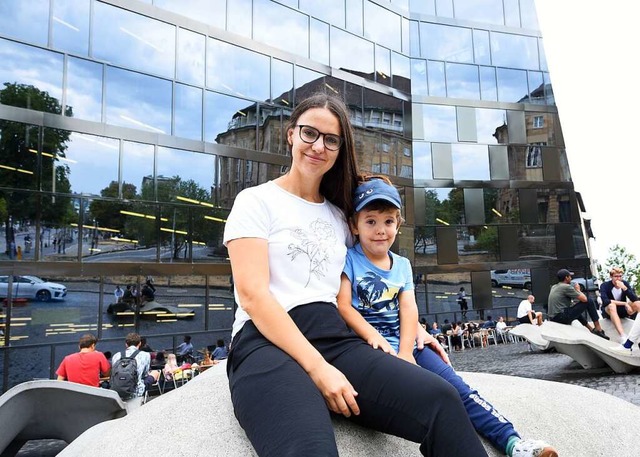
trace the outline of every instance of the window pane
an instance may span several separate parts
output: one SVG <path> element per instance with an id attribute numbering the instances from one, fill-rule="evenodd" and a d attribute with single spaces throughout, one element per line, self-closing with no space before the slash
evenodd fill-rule
<path id="1" fill-rule="evenodd" d="M 443 17 L 447 17 L 454 18 L 453 9 L 453 5 L 452 0 L 436 0 L 436 15 Z"/>
<path id="2" fill-rule="evenodd" d="M 452 144 L 453 176 L 455 180 L 490 180 L 488 150 L 486 146 L 480 145 Z"/>
<path id="3" fill-rule="evenodd" d="M 363 11 L 362 0 L 346 0 L 346 29 L 351 32 L 359 35 L 363 35 Z M 305 1 L 313 2 L 313 0 L 307 0 Z M 319 2 L 314 2 L 319 5 Z M 341 7 L 338 9 L 341 10 Z M 341 24 L 336 23 L 337 25 Z"/>
<path id="4" fill-rule="evenodd" d="M 1 103 L 40 111 L 61 113 L 63 61 L 62 54 L 55 53 L 37 48 L 0 39 L 0 83 L 11 82 L 9 86 L 23 94 L 14 101 L 14 97 L 9 98 L 6 86 L 0 86 L 0 91 L 4 91 L 5 95 Z M 34 95 L 27 96 L 27 86 L 34 86 L 39 98 L 43 97 L 56 99 L 54 104 L 45 104 L 41 101 L 37 103 Z M 31 99 L 27 106 L 27 98 Z M 26 72 L 27 67 L 30 71 Z"/>
<path id="5" fill-rule="evenodd" d="M 374 54 L 373 43 L 333 27 L 331 30 L 331 66 L 335 68 L 339 68 L 355 72 L 360 72 L 366 75 L 372 75 L 374 70 Z"/>
<path id="6" fill-rule="evenodd" d="M 205 141 L 252 149 L 256 148 L 256 139 L 255 135 L 256 117 L 255 106 L 246 100 L 215 93 L 210 91 L 205 91 Z M 246 109 L 251 106 L 255 109 Z"/>
<path id="7" fill-rule="evenodd" d="M 444 62 L 432 61 L 427 61 L 428 80 L 429 88 L 429 95 L 433 96 L 446 97 L 445 69 Z"/>
<path id="8" fill-rule="evenodd" d="M 252 0 L 236 0 L 227 3 L 227 12 L 228 24 L 227 29 L 231 32 L 251 39 L 252 23 Z"/>
<path id="9" fill-rule="evenodd" d="M 446 64 L 447 90 L 448 97 L 455 98 L 480 99 L 480 92 L 478 76 L 478 67 L 474 65 L 454 64 Z"/>
<path id="10" fill-rule="evenodd" d="M 90 0 L 53 0 L 52 44 L 56 48 L 83 55 L 88 55 L 89 39 Z"/>
<path id="11" fill-rule="evenodd" d="M 500 66 L 513 67 L 523 69 L 539 69 L 539 63 L 537 43 L 537 38 L 497 32 L 491 32 L 491 43 L 492 61 L 494 65 Z"/>
<path id="12" fill-rule="evenodd" d="M 466 20 L 482 22 L 499 25 L 503 25 L 503 13 L 502 0 L 454 0 L 455 8 L 455 15 L 457 19 L 462 19 Z"/>
<path id="13" fill-rule="evenodd" d="M 495 67 L 484 67 L 479 67 L 480 74 L 481 100 L 498 101 L 497 85 Z"/>
<path id="14" fill-rule="evenodd" d="M 473 29 L 474 53 L 475 63 L 489 65 L 491 64 L 490 44 L 488 31 Z"/>
<path id="15" fill-rule="evenodd" d="M 345 4 L 344 0 L 325 0 L 321 2 L 314 0 L 299 0 L 299 9 L 302 11 L 329 23 L 337 26 L 341 28 L 345 26 Z M 359 16 L 362 16 L 361 11 Z"/>
<path id="16" fill-rule="evenodd" d="M 203 104 L 203 94 L 202 89 L 184 85 L 176 84 L 175 89 L 174 133 L 174 135 L 196 140 L 202 140 Z"/>
<path id="17" fill-rule="evenodd" d="M 271 69 L 272 78 L 271 79 L 271 99 L 274 103 L 287 106 L 291 104 L 293 99 L 293 65 L 290 63 L 275 59 L 273 59 Z"/>
<path id="18" fill-rule="evenodd" d="M 207 54 L 207 87 L 223 91 L 231 94 L 254 99 L 265 100 L 269 98 L 269 69 L 269 57 L 264 55 L 217 40 L 209 38 Z"/>
<path id="19" fill-rule="evenodd" d="M 504 0 L 505 18 L 505 25 L 512 27 L 520 27 L 520 19 L 519 0 Z"/>
<path id="20" fill-rule="evenodd" d="M 476 115 L 477 135 L 478 143 L 494 144 L 502 142 L 495 137 L 496 131 L 506 124 L 506 114 L 505 110 L 476 108 Z"/>
<path id="21" fill-rule="evenodd" d="M 310 32 L 312 45 L 310 51 L 310 58 L 313 60 L 326 65 L 329 65 L 330 60 L 329 31 L 329 26 L 327 23 L 319 21 L 315 19 L 311 19 L 311 23 Z"/>
<path id="22" fill-rule="evenodd" d="M 47 45 L 48 37 L 49 0 L 5 0 L 0 3 L 0 29 L 4 35 L 41 45 Z"/>
<path id="23" fill-rule="evenodd" d="M 376 45 L 375 47 L 376 57 L 375 63 L 376 67 L 376 81 L 379 83 L 390 86 L 391 84 L 391 59 L 389 50 L 380 46 Z"/>
<path id="24" fill-rule="evenodd" d="M 413 13 L 417 13 L 422 14 L 431 15 L 435 16 L 435 4 L 434 0 L 410 0 L 410 11 Z"/>
<path id="25" fill-rule="evenodd" d="M 413 175 L 414 181 L 421 180 L 429 180 L 433 179 L 432 170 L 431 147 L 431 143 L 419 142 L 413 142 Z"/>
<path id="26" fill-rule="evenodd" d="M 457 141 L 457 133 L 455 107 L 449 106 L 423 105 L 423 122 L 425 135 L 425 139 L 432 141 L 449 142 L 453 142 Z"/>
<path id="27" fill-rule="evenodd" d="M 183 198 L 178 200 L 178 196 L 202 202 L 208 204 L 203 206 L 210 207 L 211 201 L 211 190 L 214 184 L 215 156 L 211 155 L 164 147 L 158 147 L 158 158 L 157 171 L 159 179 L 158 188 L 158 200 L 179 203 L 184 202 Z M 160 192 L 160 177 L 163 177 L 163 193 Z"/>
<path id="28" fill-rule="evenodd" d="M 174 0 L 153 0 L 154 6 L 176 13 L 221 29 L 225 29 L 226 0 L 181 0 L 179 3 Z"/>
<path id="29" fill-rule="evenodd" d="M 522 21 L 522 27 L 531 29 L 536 30 L 540 29 L 538 24 L 537 17 L 534 0 L 520 0 L 520 4 Z"/>
<path id="30" fill-rule="evenodd" d="M 499 68 L 497 70 L 498 92 L 498 100 L 504 102 L 519 102 L 524 98 L 525 98 L 528 91 L 527 86 L 527 78 L 526 71 L 522 70 L 514 70 Z"/>
<path id="31" fill-rule="evenodd" d="M 301 13 L 276 3 L 269 0 L 254 0 L 254 6 L 255 10 L 254 19 L 254 39 L 279 49 L 287 51 L 303 57 L 308 57 L 309 53 L 309 19 L 307 15 Z"/>
<path id="32" fill-rule="evenodd" d="M 471 29 L 428 23 L 420 23 L 420 39 L 422 56 L 431 59 L 445 60 L 455 62 L 473 63 L 473 50 Z"/>
<path id="33" fill-rule="evenodd" d="M 391 56 L 392 86 L 407 93 L 411 91 L 410 59 L 407 57 L 392 51 Z"/>
<path id="34" fill-rule="evenodd" d="M 177 79 L 189 83 L 197 85 L 204 85 L 205 77 L 205 36 L 180 28 L 178 31 L 178 54 Z"/>
<path id="35" fill-rule="evenodd" d="M 171 82 L 161 79 L 112 67 L 107 67 L 106 100 L 106 122 L 111 124 L 150 131 L 159 133 L 170 134 L 171 130 L 171 101 L 172 97 Z"/>
<path id="36" fill-rule="evenodd" d="M 70 115 L 77 118 L 99 122 L 102 120 L 102 101 L 103 79 L 103 65 L 85 60 L 68 56 L 67 61 L 67 78 L 66 99 L 67 105 L 65 111 Z"/>
<path id="37" fill-rule="evenodd" d="M 371 2 L 365 1 L 365 31 L 364 36 L 369 39 L 384 46 L 397 51 L 401 51 L 401 16 L 398 15 Z"/>
<path id="38" fill-rule="evenodd" d="M 121 175 L 124 189 L 127 184 L 134 186 L 136 197 L 151 201 L 155 201 L 154 172 L 154 147 L 148 144 L 129 142 L 131 141 L 123 141 L 123 153 Z"/>
<path id="39" fill-rule="evenodd" d="M 170 78 L 174 78 L 175 70 L 175 27 L 159 21 L 96 1 L 94 10 L 92 50 L 94 57 L 106 61 Z"/>
<path id="40" fill-rule="evenodd" d="M 420 59 L 412 59 L 411 64 L 411 91 L 413 95 L 429 95 L 428 87 L 427 82 L 427 61 Z M 443 87 L 444 90 L 444 84 Z"/>
<path id="41" fill-rule="evenodd" d="M 78 257 L 78 240 L 79 206 L 77 206 L 78 199 L 74 199 L 67 197 L 58 196 L 52 197 L 46 196 L 41 199 L 42 208 L 41 217 L 41 227 L 49 232 L 51 237 L 51 243 L 41 251 L 40 259 L 46 261 L 77 261 Z M 88 252 L 90 245 L 82 245 L 83 252 Z"/>

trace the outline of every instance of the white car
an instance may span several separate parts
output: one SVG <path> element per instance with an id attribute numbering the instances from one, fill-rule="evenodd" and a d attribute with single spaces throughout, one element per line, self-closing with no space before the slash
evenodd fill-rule
<path id="1" fill-rule="evenodd" d="M 531 275 L 529 269 L 511 269 L 507 270 L 491 270 L 491 283 L 492 287 L 499 287 L 504 285 L 509 286 L 515 286 L 527 289 L 531 289 Z"/>
<path id="2" fill-rule="evenodd" d="M 597 279 L 591 278 L 586 279 L 579 277 L 574 277 L 571 281 L 572 285 L 578 283 L 581 291 L 581 292 L 585 292 L 585 290 L 590 291 L 594 291 L 599 289 L 599 285 Z"/>
<path id="3" fill-rule="evenodd" d="M 34 276 L 13 276 L 12 293 L 12 298 L 23 298 L 40 301 L 61 300 L 67 295 L 67 289 L 63 285 L 46 281 Z M 0 276 L 0 298 L 7 298 L 9 276 Z"/>

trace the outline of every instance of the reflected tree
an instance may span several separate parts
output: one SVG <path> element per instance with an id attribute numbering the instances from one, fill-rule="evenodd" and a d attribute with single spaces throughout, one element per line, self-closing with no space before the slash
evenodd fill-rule
<path id="1" fill-rule="evenodd" d="M 137 189 L 134 184 L 123 182 L 122 189 L 122 197 L 125 201 L 117 201 L 119 194 L 119 187 L 117 181 L 112 181 L 108 186 L 100 191 L 101 196 L 111 200 L 93 200 L 89 207 L 91 217 L 96 220 L 99 226 L 117 230 L 124 234 L 127 217 L 120 212 L 122 210 L 131 210 L 132 205 L 129 201 L 136 198 Z"/>
<path id="2" fill-rule="evenodd" d="M 71 193 L 71 186 L 68 178 L 69 168 L 58 160 L 64 157 L 70 135 L 68 131 L 52 128 L 42 129 L 29 125 L 0 119 L 0 187 L 11 189 L 39 190 L 50 183 L 52 191 L 60 193 Z M 59 100 L 34 86 L 14 83 L 5 83 L 4 88 L 0 90 L 0 103 L 2 104 L 56 114 L 62 114 L 63 110 Z M 7 248 L 15 244 L 14 223 L 29 224 L 34 221 L 41 203 L 35 194 L 25 193 L 18 197 L 15 192 L 2 190 L 0 194 L 0 199 L 5 199 L 6 209 L 4 216 L 6 244 Z M 52 195 L 50 204 L 42 205 L 42 214 L 43 220 L 55 227 L 66 224 L 72 212 L 70 199 L 56 198 Z M 72 116 L 72 110 L 69 106 L 65 112 L 65 116 Z"/>
<path id="3" fill-rule="evenodd" d="M 610 279 L 609 271 L 614 267 L 621 268 L 624 270 L 624 279 L 629 282 L 636 292 L 640 294 L 640 262 L 632 252 L 617 244 L 609 248 L 609 253 L 604 265 L 598 264 L 597 271 L 599 279 L 603 282 Z"/>

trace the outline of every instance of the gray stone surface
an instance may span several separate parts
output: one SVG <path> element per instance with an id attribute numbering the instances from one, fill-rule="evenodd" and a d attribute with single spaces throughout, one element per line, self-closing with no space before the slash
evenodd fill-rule
<path id="1" fill-rule="evenodd" d="M 98 425 L 88 430 L 60 453 L 61 457 L 101 456 L 110 457 L 124 453 L 120 443 L 127 443 L 126 455 L 153 452 L 148 443 L 156 437 L 161 437 L 163 453 L 175 456 L 250 456 L 255 454 L 233 415 L 223 366 L 215 366 L 179 389 L 157 398 L 123 418 Z M 592 389 L 561 383 L 479 373 L 463 373 L 464 377 L 516 425 L 522 435 L 546 440 L 555 445 L 563 457 L 581 457 L 608 456 L 629 457 L 637 455 L 637 437 L 632 433 L 620 433 L 619 424 L 640 424 L 640 408 L 620 399 Z M 337 440 L 342 456 L 419 456 L 417 445 L 394 437 L 362 429 L 344 421 L 335 421 Z M 465 351 L 464 356 L 489 354 L 494 348 Z M 491 457 L 501 455 L 493 449 L 489 449 Z M 616 418 L 616 421 L 603 421 L 604 417 Z M 597 440 L 592 432 L 597 427 Z M 454 354 L 454 360 L 459 359 L 460 354 Z"/>

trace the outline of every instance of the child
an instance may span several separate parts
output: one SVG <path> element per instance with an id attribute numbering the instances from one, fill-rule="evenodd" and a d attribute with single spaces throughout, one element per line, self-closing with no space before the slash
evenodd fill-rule
<path id="1" fill-rule="evenodd" d="M 541 441 L 521 439 L 511 423 L 498 412 L 474 390 L 470 388 L 454 370 L 433 349 L 413 350 L 417 329 L 418 313 L 415 299 L 413 277 L 409 260 L 388 250 L 395 240 L 402 219 L 400 214 L 401 204 L 400 195 L 388 179 L 374 176 L 368 178 L 358 186 L 354 200 L 355 215 L 348 221 L 352 232 L 357 238 L 357 244 L 348 250 L 338 298 L 339 311 L 349 326 L 372 346 L 420 366 L 442 377 L 457 389 L 473 424 L 477 431 L 499 449 L 503 449 L 510 457 L 558 457 L 557 450 Z M 439 346 L 432 337 L 425 335 L 432 347 Z"/>

